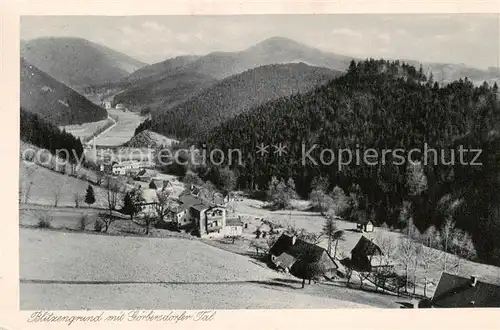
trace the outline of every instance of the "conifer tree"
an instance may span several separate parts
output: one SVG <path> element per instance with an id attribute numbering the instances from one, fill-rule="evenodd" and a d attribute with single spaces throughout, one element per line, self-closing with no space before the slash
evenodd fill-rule
<path id="1" fill-rule="evenodd" d="M 85 203 L 89 205 L 89 206 L 95 203 L 96 200 L 95 197 L 94 191 L 92 186 L 90 185 L 88 185 L 88 187 L 86 191 L 85 199 Z"/>

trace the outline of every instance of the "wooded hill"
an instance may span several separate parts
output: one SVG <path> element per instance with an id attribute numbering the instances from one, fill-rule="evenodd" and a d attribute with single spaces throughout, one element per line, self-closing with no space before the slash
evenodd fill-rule
<path id="1" fill-rule="evenodd" d="M 56 149 L 68 150 L 69 158 L 66 159 L 66 155 L 64 152 L 57 155 L 63 159 L 76 164 L 77 159 L 81 159 L 84 150 L 81 141 L 69 133 L 62 131 L 56 126 L 40 117 L 36 113 L 31 113 L 22 108 L 20 110 L 20 139 L 41 148 L 49 150 L 52 154 L 56 155 Z"/>
<path id="2" fill-rule="evenodd" d="M 485 262 L 500 264 L 500 220 L 498 216 L 500 209 L 500 138 L 497 130 L 500 113 L 497 85 L 476 87 L 465 78 L 442 87 L 421 71 L 404 63 L 370 59 L 363 62 L 352 62 L 347 73 L 312 91 L 269 102 L 229 120 L 213 130 L 211 136 L 198 142 L 207 145 L 208 150 L 218 148 L 228 153 L 228 149 L 238 148 L 246 158 L 244 165 L 232 164 L 232 169 L 239 174 L 238 187 L 242 189 L 267 189 L 272 177 L 294 179 L 298 194 L 308 197 L 313 180 L 323 176 L 328 180 L 330 189 L 338 185 L 348 193 L 358 186 L 363 199 L 358 209 L 377 224 L 386 223 L 391 226 L 403 227 L 406 220 L 404 205 L 411 202 L 408 212 L 419 229 L 423 230 L 432 225 L 441 226 L 445 219 L 453 218 L 457 226 L 471 232 L 480 259 Z M 432 156 L 423 166 L 423 174 L 415 178 L 407 162 L 400 163 L 389 153 L 384 164 L 370 165 L 366 163 L 352 163 L 339 169 L 337 164 L 323 165 L 319 162 L 320 152 L 323 148 L 360 150 L 361 154 L 370 147 L 377 150 L 403 148 L 405 160 L 411 148 L 423 149 L 425 143 L 439 152 L 436 166 Z M 484 153 L 475 162 L 483 162 L 482 166 L 461 165 L 457 160 L 454 165 L 444 164 L 439 155 L 444 149 L 445 161 L 450 161 L 452 150 L 458 155 L 458 149 L 461 144 L 466 148 L 482 148 Z M 263 158 L 254 152 L 261 143 L 268 145 L 286 144 L 286 154 L 280 157 L 271 151 Z M 302 143 L 308 151 L 315 143 L 319 146 L 309 155 L 318 161 L 318 165 L 308 162 L 302 164 Z M 412 160 L 423 161 L 423 155 L 415 153 Z M 470 162 L 475 154 L 466 154 L 465 160 Z"/>
<path id="3" fill-rule="evenodd" d="M 137 133 L 144 129 L 151 129 L 165 135 L 183 139 L 207 133 L 214 127 L 242 113 L 249 111 L 253 107 L 295 93 L 306 92 L 332 79 L 341 73 L 329 69 L 309 66 L 303 63 L 295 63 L 291 64 L 278 64 L 259 67 L 225 79 L 169 111 L 152 113 L 152 119 L 143 123 L 136 131 Z"/>
<path id="4" fill-rule="evenodd" d="M 107 114 L 106 110 L 96 105 L 72 89 L 40 70 L 34 65 L 21 58 L 20 63 L 20 104 L 26 110 L 37 114 L 42 118 L 58 126 L 79 124 L 98 121 L 106 118 Z"/>
<path id="5" fill-rule="evenodd" d="M 124 103 L 129 109 L 140 110 L 146 107 L 150 108 L 152 112 L 163 112 L 187 100 L 194 95 L 218 81 L 254 68 L 275 64 L 298 63 L 302 62 L 308 65 L 327 68 L 336 71 L 346 70 L 351 58 L 346 56 L 325 52 L 283 37 L 271 37 L 244 50 L 236 52 L 214 52 L 201 56 L 181 56 L 158 63 L 140 69 L 116 84 L 125 90 L 114 98 L 114 103 Z"/>
<path id="6" fill-rule="evenodd" d="M 131 110 L 143 110 L 148 107 L 149 112 L 163 112 L 185 101 L 191 97 L 202 91 L 202 89 L 213 85 L 216 81 L 214 78 L 194 71 L 176 68 L 177 69 L 170 70 L 149 76 L 130 82 L 120 82 L 120 86 L 126 90 L 114 96 L 113 100 L 113 104 L 123 103 Z"/>

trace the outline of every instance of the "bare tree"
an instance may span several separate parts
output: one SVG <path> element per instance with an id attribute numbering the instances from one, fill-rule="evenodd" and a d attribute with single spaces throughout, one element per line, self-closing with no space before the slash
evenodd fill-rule
<path id="1" fill-rule="evenodd" d="M 170 210 L 171 199 L 170 198 L 170 193 L 169 191 L 165 189 L 166 190 L 157 190 L 156 193 L 156 197 L 154 201 L 156 204 L 154 205 L 154 209 L 157 216 L 158 221 L 163 222 L 165 218 L 168 214 Z"/>
<path id="2" fill-rule="evenodd" d="M 322 239 L 323 233 L 319 234 L 314 233 L 310 232 L 303 228 L 298 229 L 295 225 L 288 223 L 287 228 L 287 232 L 292 235 L 298 237 L 296 238 L 301 239 L 310 243 L 316 245 L 322 241 Z"/>
<path id="3" fill-rule="evenodd" d="M 107 213 L 99 213 L 99 218 L 104 225 L 104 230 L 102 231 L 106 233 L 113 222 L 115 222 L 116 218 L 113 216 L 111 212 Z"/>
<path id="4" fill-rule="evenodd" d="M 365 275 L 364 272 L 358 271 L 358 276 L 360 283 L 360 289 L 364 288 L 363 287 L 363 280 L 365 279 Z"/>
<path id="5" fill-rule="evenodd" d="M 105 183 L 104 187 L 106 190 L 107 203 L 109 214 L 111 214 L 113 210 L 116 210 L 116 206 L 119 198 L 120 189 L 118 183 L 110 177 L 106 177 Z"/>
<path id="6" fill-rule="evenodd" d="M 25 173 L 23 174 L 24 178 L 21 183 L 20 188 L 20 199 L 25 203 L 29 203 L 30 199 L 31 190 L 34 182 L 34 175 L 37 169 L 36 166 L 27 166 L 26 169 Z"/>
<path id="7" fill-rule="evenodd" d="M 64 182 L 61 184 L 56 184 L 52 186 L 53 198 L 54 203 L 54 207 L 57 207 L 59 203 L 62 193 L 66 183 Z"/>
<path id="8" fill-rule="evenodd" d="M 329 212 L 326 218 L 325 224 L 323 228 L 323 232 L 321 233 L 327 237 L 328 241 L 328 254 L 332 254 L 331 253 L 333 242 L 335 242 L 335 247 L 333 257 L 335 260 L 336 256 L 337 249 L 338 243 L 338 241 L 343 239 L 344 233 L 342 230 L 338 230 L 338 229 L 334 221 L 334 213 L 330 212 Z"/>
<path id="9" fill-rule="evenodd" d="M 471 237 L 468 233 L 462 230 L 456 230 L 454 240 L 452 246 L 452 250 L 456 257 L 456 273 L 459 274 L 461 270 L 461 258 L 468 260 L 472 258 L 476 255 L 476 251 Z"/>
<path id="10" fill-rule="evenodd" d="M 80 204 L 80 203 L 82 200 L 82 196 L 80 192 L 74 192 L 73 196 L 73 200 L 75 204 L 75 208 L 78 208 Z"/>
<path id="11" fill-rule="evenodd" d="M 302 279 L 302 288 L 304 288 L 306 279 L 308 280 L 310 285 L 312 280 L 318 279 L 325 274 L 326 269 L 325 265 L 321 261 L 316 258 L 313 245 L 307 245 L 302 248 L 299 254 L 298 260 L 294 266 L 295 275 Z"/>
<path id="12" fill-rule="evenodd" d="M 149 230 L 151 225 L 154 224 L 157 220 L 157 218 L 150 214 L 145 214 L 142 218 L 143 222 L 144 220 L 145 234 L 146 236 L 149 235 Z"/>
<path id="13" fill-rule="evenodd" d="M 395 256 L 394 257 L 396 246 L 393 240 L 385 235 L 378 234 L 375 240 L 381 251 L 380 260 L 380 267 L 377 268 L 375 272 L 377 279 L 376 285 L 381 285 L 383 292 L 385 289 L 387 280 L 393 271 L 393 264 Z"/>
<path id="14" fill-rule="evenodd" d="M 310 194 L 310 198 L 309 196 L 310 201 L 311 209 L 315 211 L 319 211 L 323 216 L 333 205 L 333 198 L 325 193 L 325 191 L 321 188 L 315 188 Z"/>
<path id="15" fill-rule="evenodd" d="M 351 260 L 346 254 L 342 253 L 340 257 L 341 257 L 342 261 L 342 265 L 345 267 L 345 271 L 346 285 L 349 286 L 353 273 L 353 268 L 354 268 Z"/>
<path id="16" fill-rule="evenodd" d="M 265 255 L 269 248 L 268 244 L 263 242 L 253 240 L 250 244 L 250 247 L 255 248 L 256 251 L 256 255 L 261 257 Z"/>
<path id="17" fill-rule="evenodd" d="M 444 260 L 443 271 L 447 272 L 448 260 L 448 255 L 450 243 L 452 242 L 453 238 L 455 225 L 451 217 L 447 217 L 445 222 L 441 230 L 441 235 L 444 251 L 445 252 L 444 256 Z"/>
<path id="18" fill-rule="evenodd" d="M 415 244 L 412 239 L 406 238 L 402 238 L 398 245 L 398 253 L 397 257 L 400 263 L 403 267 L 405 272 L 405 292 L 408 293 L 408 282 L 411 269 L 414 263 L 415 253 Z"/>
<path id="19" fill-rule="evenodd" d="M 97 170 L 95 174 L 96 174 L 96 185 L 100 186 L 101 185 L 104 178 L 104 176 L 105 176 L 103 171 Z"/>

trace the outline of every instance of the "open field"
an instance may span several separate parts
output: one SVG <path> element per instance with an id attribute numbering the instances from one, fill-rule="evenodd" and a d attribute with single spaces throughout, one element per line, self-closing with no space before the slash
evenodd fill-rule
<path id="1" fill-rule="evenodd" d="M 28 182 L 32 182 L 31 188 L 29 192 L 29 202 L 35 202 L 44 205 L 54 205 L 57 194 L 59 199 L 58 206 L 74 206 L 74 194 L 78 193 L 82 198 L 80 205 L 85 205 L 83 202 L 83 197 L 89 184 L 89 182 L 66 175 L 61 174 L 35 164 L 29 165 L 23 165 L 21 162 L 20 171 L 20 185 L 22 189 L 27 190 Z M 96 201 L 92 206 L 102 208 L 106 207 L 106 191 L 101 187 L 93 185 Z"/>
<path id="2" fill-rule="evenodd" d="M 20 228 L 20 296 L 22 309 L 79 309 L 83 308 L 100 309 L 189 309 L 294 308 L 323 308 L 398 307 L 397 298 L 369 293 L 354 294 L 348 289 L 325 284 L 310 285 L 301 290 L 299 280 L 272 270 L 252 259 L 215 248 L 196 240 L 188 240 L 97 235 Z"/>
<path id="3" fill-rule="evenodd" d="M 136 113 L 127 111 L 112 109 L 108 110 L 109 115 L 116 119 L 117 123 L 113 128 L 103 134 L 99 135 L 95 140 L 95 144 L 101 146 L 117 146 L 122 144 L 126 142 L 132 138 L 135 130 L 140 123 L 145 119 Z"/>
<path id="4" fill-rule="evenodd" d="M 80 124 L 82 125 L 77 125 L 61 126 L 60 129 L 64 129 L 67 132 L 81 139 L 82 142 L 86 142 L 92 138 L 97 132 L 102 131 L 114 124 L 116 122 L 111 118 L 109 117 L 100 121 L 88 123 Z"/>

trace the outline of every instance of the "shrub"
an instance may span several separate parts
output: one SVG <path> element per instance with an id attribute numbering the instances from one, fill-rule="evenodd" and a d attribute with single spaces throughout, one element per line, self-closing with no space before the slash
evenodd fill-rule
<path id="1" fill-rule="evenodd" d="M 78 228 L 80 231 L 84 231 L 88 222 L 88 216 L 86 214 L 82 214 L 79 219 Z"/>
<path id="2" fill-rule="evenodd" d="M 49 228 L 51 227 L 51 223 L 53 219 L 51 215 L 47 212 L 44 212 L 39 215 L 37 224 L 37 228 Z"/>
<path id="3" fill-rule="evenodd" d="M 101 221 L 102 220 L 96 219 L 94 223 L 94 231 L 99 232 L 101 232 L 102 231 L 103 225 Z"/>

